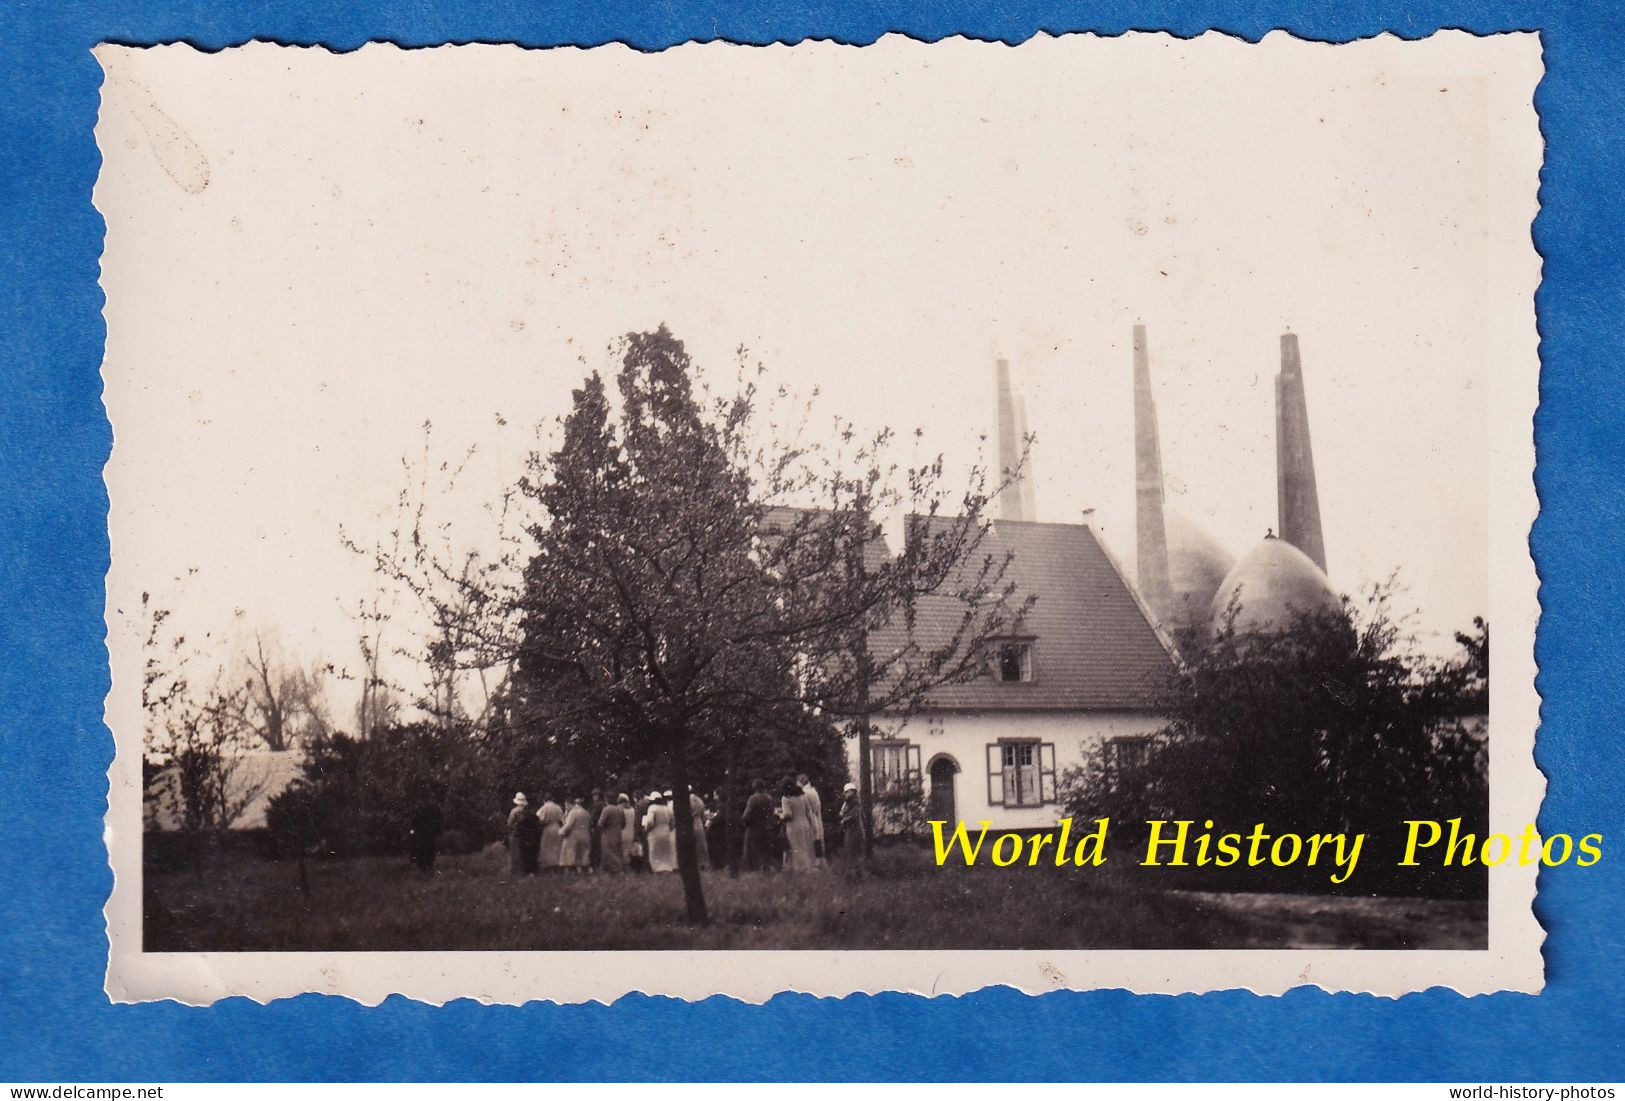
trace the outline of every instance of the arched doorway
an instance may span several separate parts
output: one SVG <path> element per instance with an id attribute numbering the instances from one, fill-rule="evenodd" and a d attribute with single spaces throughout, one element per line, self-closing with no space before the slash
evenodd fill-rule
<path id="1" fill-rule="evenodd" d="M 928 820 L 951 822 L 956 822 L 955 777 L 960 770 L 956 761 L 949 755 L 944 754 L 933 757 L 928 767 L 930 782 Z"/>

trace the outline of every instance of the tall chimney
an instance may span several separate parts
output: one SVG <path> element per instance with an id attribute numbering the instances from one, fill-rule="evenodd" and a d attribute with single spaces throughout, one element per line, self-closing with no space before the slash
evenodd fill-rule
<path id="1" fill-rule="evenodd" d="M 1014 393 L 1009 362 L 998 358 L 996 365 L 997 412 L 1000 483 L 1013 478 L 999 495 L 999 519 L 1015 521 L 1031 520 L 1033 497 L 1028 470 L 1021 463 L 1025 442 L 1026 430 L 1024 405 Z"/>
<path id="2" fill-rule="evenodd" d="M 1034 490 L 1034 480 L 1031 476 L 1032 456 L 1029 452 L 1019 483 L 1019 497 L 1020 519 L 1030 521 L 1037 520 Z M 1014 396 L 1018 447 L 1024 445 L 1029 435 L 1027 411 L 1024 395 L 1018 393 Z"/>
<path id="3" fill-rule="evenodd" d="M 1164 513 L 1164 492 L 1160 446 L 1155 404 L 1151 391 L 1146 333 L 1143 324 L 1133 326 L 1133 361 L 1135 398 L 1137 558 L 1136 582 L 1141 596 L 1159 619 L 1166 619 L 1172 605 Z"/>
<path id="4" fill-rule="evenodd" d="M 1323 572 L 1327 569 L 1311 444 L 1305 391 L 1297 335 L 1289 332 L 1280 336 L 1281 368 L 1276 378 L 1278 482 L 1278 518 L 1280 537 L 1304 552 Z"/>

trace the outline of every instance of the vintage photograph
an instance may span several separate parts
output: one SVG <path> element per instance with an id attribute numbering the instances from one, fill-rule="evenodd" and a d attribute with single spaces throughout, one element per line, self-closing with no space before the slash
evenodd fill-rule
<path id="1" fill-rule="evenodd" d="M 117 1001 L 338 993 L 362 999 L 607 1000 L 635 990 L 686 997 L 1122 987 L 1138 991 L 1540 989 L 1540 928 L 1531 911 L 1538 864 L 1586 859 L 1583 843 L 1537 835 L 1533 461 L 1539 45 L 1535 35 L 1386 37 L 1331 47 L 1276 33 L 1255 44 L 1220 35 L 1041 36 L 1016 47 L 970 41 L 577 49 L 104 46 L 97 208 L 106 222 L 109 569 L 109 992 Z"/>

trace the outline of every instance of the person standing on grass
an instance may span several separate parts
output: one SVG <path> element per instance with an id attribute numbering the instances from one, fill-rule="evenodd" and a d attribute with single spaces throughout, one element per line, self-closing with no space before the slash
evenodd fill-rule
<path id="1" fill-rule="evenodd" d="M 617 802 L 606 804 L 599 813 L 596 823 L 597 835 L 599 840 L 598 869 L 604 873 L 619 874 L 624 870 L 623 838 L 629 834 L 627 818 L 630 807 L 626 796 L 622 795 Z"/>
<path id="2" fill-rule="evenodd" d="M 570 808 L 564 815 L 561 828 L 561 866 L 578 873 L 590 872 L 592 868 L 590 857 L 591 849 L 591 818 L 579 795 L 571 800 Z"/>
<path id="3" fill-rule="evenodd" d="M 658 796 L 658 792 L 652 790 L 640 795 L 634 809 L 633 817 L 634 823 L 634 869 L 641 871 L 649 871 L 647 830 L 646 823 L 649 810 L 653 802 Z"/>
<path id="4" fill-rule="evenodd" d="M 443 817 L 437 802 L 431 796 L 426 796 L 418 802 L 411 815 L 409 845 L 411 863 L 422 873 L 433 873 L 438 851 L 439 838 L 443 825 Z"/>
<path id="5" fill-rule="evenodd" d="M 861 806 L 856 785 L 849 782 L 844 787 L 843 798 L 838 811 L 838 826 L 841 845 L 844 859 L 850 860 L 862 855 L 863 843 L 861 824 Z"/>
<path id="6" fill-rule="evenodd" d="M 815 861 L 822 862 L 826 855 L 825 832 L 821 800 L 816 788 L 810 781 L 807 773 L 800 773 L 795 780 L 804 798 L 812 830 L 813 850 Z"/>
<path id="7" fill-rule="evenodd" d="M 780 807 L 779 816 L 783 824 L 785 843 L 784 867 L 787 871 L 798 872 L 812 870 L 815 866 L 812 828 L 805 796 L 793 778 L 786 776 L 780 788 Z"/>
<path id="8" fill-rule="evenodd" d="M 508 843 L 511 873 L 515 875 L 536 875 L 538 864 L 538 854 L 542 833 L 540 823 L 530 807 L 526 795 L 522 792 L 516 794 L 513 807 L 508 817 Z"/>
<path id="9" fill-rule="evenodd" d="M 560 868 L 562 859 L 562 824 L 564 815 L 562 807 L 554 801 L 551 793 L 545 793 L 543 803 L 537 812 L 541 827 L 540 858 L 540 866 L 545 871 Z"/>
<path id="10" fill-rule="evenodd" d="M 623 812 L 625 820 L 622 829 L 622 855 L 623 863 L 627 868 L 631 868 L 636 844 L 636 827 L 634 821 L 635 813 L 631 800 L 627 794 L 623 793 L 617 797 L 617 804 Z"/>
<path id="11" fill-rule="evenodd" d="M 724 813 L 727 804 L 722 790 L 712 792 L 711 808 L 707 813 L 707 848 L 709 854 L 717 854 L 718 868 L 728 868 L 731 857 L 729 824 Z"/>
<path id="12" fill-rule="evenodd" d="M 590 855 L 587 867 L 595 870 L 600 866 L 601 846 L 601 833 L 598 823 L 605 806 L 604 792 L 600 789 L 594 789 L 591 794 L 591 800 L 587 805 L 590 839 Z"/>
<path id="13" fill-rule="evenodd" d="M 695 852 L 696 867 L 703 870 L 709 867 L 709 848 L 706 833 L 706 805 L 697 792 L 690 791 L 689 801 Z"/>
<path id="14" fill-rule="evenodd" d="M 656 799 L 650 806 L 644 822 L 648 846 L 648 861 L 650 871 L 656 873 L 677 871 L 677 863 L 673 812 L 670 803 L 670 793 L 652 793 Z"/>
<path id="15" fill-rule="evenodd" d="M 747 801 L 741 819 L 743 834 L 743 863 L 746 871 L 764 871 L 773 868 L 771 831 L 774 816 L 772 801 L 766 792 L 765 782 L 759 779 L 752 782 L 753 792 Z"/>

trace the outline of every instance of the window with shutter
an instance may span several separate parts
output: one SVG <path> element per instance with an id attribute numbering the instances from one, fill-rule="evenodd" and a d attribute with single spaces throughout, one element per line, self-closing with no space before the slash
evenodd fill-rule
<path id="1" fill-rule="evenodd" d="M 1054 757 L 1052 744 L 1029 741 L 1008 740 L 989 746 L 989 776 L 990 804 L 1010 806 L 1040 806 L 1054 799 Z M 993 799 L 996 788 L 999 799 Z"/>
<path id="2" fill-rule="evenodd" d="M 921 751 L 919 746 L 903 740 L 882 740 L 871 744 L 871 768 L 874 787 L 877 793 L 902 790 L 909 785 L 919 786 L 922 782 Z"/>

